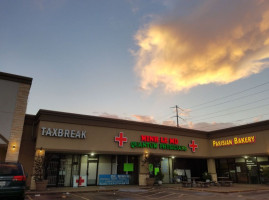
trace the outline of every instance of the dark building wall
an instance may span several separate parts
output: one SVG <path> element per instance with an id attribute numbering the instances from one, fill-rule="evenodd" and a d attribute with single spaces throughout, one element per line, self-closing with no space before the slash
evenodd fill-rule
<path id="1" fill-rule="evenodd" d="M 205 159 L 192 159 L 180 158 L 176 158 L 174 161 L 174 169 L 190 169 L 191 171 L 191 176 L 194 177 L 200 177 L 203 173 L 207 171 L 207 160 Z"/>
<path id="2" fill-rule="evenodd" d="M 7 146 L 3 146 L 5 145 L 1 146 L 0 147 L 0 162 L 4 162 L 5 160 L 7 150 Z"/>
<path id="3" fill-rule="evenodd" d="M 25 119 L 25 121 L 22 138 L 21 143 L 21 145 L 19 155 L 19 162 L 22 163 L 23 166 L 25 171 L 28 175 L 27 182 L 27 186 L 30 186 L 31 178 L 33 171 L 33 167 L 35 152 L 35 141 L 33 135 L 35 131 L 34 126 L 34 116 L 28 115 L 27 115 Z"/>

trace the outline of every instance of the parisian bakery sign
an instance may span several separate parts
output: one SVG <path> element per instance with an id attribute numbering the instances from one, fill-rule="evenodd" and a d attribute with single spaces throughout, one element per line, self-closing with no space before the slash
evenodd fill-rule
<path id="1" fill-rule="evenodd" d="M 256 136 L 250 136 L 246 137 L 234 137 L 233 139 L 217 140 L 213 140 L 212 143 L 213 147 L 220 147 L 236 145 L 243 144 L 248 144 L 255 143 L 256 141 Z"/>
<path id="2" fill-rule="evenodd" d="M 67 129 L 55 128 L 41 127 L 41 134 L 42 136 L 57 137 L 64 138 L 81 139 L 86 139 L 86 131 L 84 130 L 79 130 Z"/>

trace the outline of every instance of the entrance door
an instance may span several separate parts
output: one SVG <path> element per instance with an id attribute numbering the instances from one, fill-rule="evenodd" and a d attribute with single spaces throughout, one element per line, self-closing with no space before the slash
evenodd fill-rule
<path id="1" fill-rule="evenodd" d="M 88 167 L 87 174 L 88 178 L 87 183 L 89 185 L 96 185 L 97 183 L 97 174 L 98 162 L 98 158 L 89 158 L 88 161 Z"/>
<path id="2" fill-rule="evenodd" d="M 60 158 L 59 155 L 53 154 L 47 154 L 46 156 L 46 160 L 48 160 L 46 164 L 46 177 L 48 181 L 48 186 L 56 187 L 57 186 L 58 178 L 58 174 L 60 162 Z"/>
<path id="3" fill-rule="evenodd" d="M 250 157 L 246 159 L 246 164 L 248 171 L 248 178 L 249 178 L 248 182 L 251 184 L 258 184 L 259 182 L 258 168 L 257 163 L 256 157 Z"/>

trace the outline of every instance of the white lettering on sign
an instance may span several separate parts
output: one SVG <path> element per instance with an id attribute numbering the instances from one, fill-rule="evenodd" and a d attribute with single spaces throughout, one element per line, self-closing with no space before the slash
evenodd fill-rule
<path id="1" fill-rule="evenodd" d="M 41 134 L 42 136 L 59 137 L 69 138 L 80 139 L 85 139 L 86 137 L 86 131 L 75 130 L 63 129 L 49 128 L 45 127 L 41 127 Z"/>

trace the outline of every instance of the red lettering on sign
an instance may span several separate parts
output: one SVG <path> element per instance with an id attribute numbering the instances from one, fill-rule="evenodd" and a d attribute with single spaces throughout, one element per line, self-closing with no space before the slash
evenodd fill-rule
<path id="1" fill-rule="evenodd" d="M 178 144 L 178 139 L 174 138 L 170 138 L 169 141 L 170 144 Z"/>
<path id="2" fill-rule="evenodd" d="M 149 136 L 141 135 L 141 141 L 144 142 L 151 142 L 158 143 L 158 137 L 156 136 Z"/>
<path id="3" fill-rule="evenodd" d="M 164 143 L 167 144 L 168 143 L 168 139 L 165 137 L 160 137 L 160 143 Z"/>
<path id="4" fill-rule="evenodd" d="M 147 142 L 147 136 L 141 135 L 141 141 L 143 142 Z"/>

